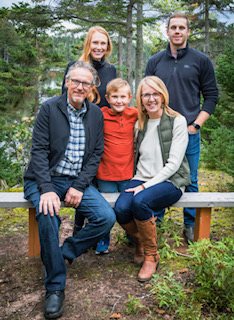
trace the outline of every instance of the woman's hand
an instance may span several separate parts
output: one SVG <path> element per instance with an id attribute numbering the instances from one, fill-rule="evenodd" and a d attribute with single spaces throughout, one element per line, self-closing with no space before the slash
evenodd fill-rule
<path id="1" fill-rule="evenodd" d="M 134 196 L 138 193 L 145 189 L 143 185 L 143 184 L 136 187 L 132 188 L 131 188 L 124 190 L 127 192 L 133 192 Z"/>

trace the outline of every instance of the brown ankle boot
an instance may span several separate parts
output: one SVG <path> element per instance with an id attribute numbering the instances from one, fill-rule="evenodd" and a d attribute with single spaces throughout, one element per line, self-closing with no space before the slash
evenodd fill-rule
<path id="1" fill-rule="evenodd" d="M 134 240 L 135 248 L 134 262 L 137 264 L 142 264 L 144 261 L 144 247 L 140 238 L 140 237 L 136 224 L 134 220 L 133 220 L 127 224 L 124 224 L 120 226 L 126 231 L 128 235 L 132 236 Z"/>
<path id="2" fill-rule="evenodd" d="M 157 249 L 156 238 L 157 240 L 156 226 L 154 217 L 146 221 L 143 221 L 135 220 L 144 248 L 144 253 L 145 257 L 143 265 L 138 275 L 138 281 L 143 282 L 150 280 L 157 269 L 159 262 L 160 255 L 158 254 Z"/>

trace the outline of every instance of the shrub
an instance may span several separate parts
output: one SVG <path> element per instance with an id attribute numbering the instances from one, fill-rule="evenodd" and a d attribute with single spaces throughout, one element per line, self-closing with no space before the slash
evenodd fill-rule
<path id="1" fill-rule="evenodd" d="M 221 170 L 226 172 L 233 177 L 234 175 L 234 132 L 226 127 L 221 125 L 221 126 L 214 130 L 210 134 L 210 138 L 211 142 L 204 139 L 202 140 L 203 144 L 202 151 L 201 149 L 203 163 L 207 168 L 212 169 Z M 231 189 L 234 188 L 232 184 Z"/>
<path id="2" fill-rule="evenodd" d="M 164 307 L 165 307 L 170 311 L 174 310 L 175 309 L 182 304 L 183 304 L 186 299 L 186 295 L 183 289 L 182 285 L 173 278 L 174 273 L 172 272 L 167 272 L 169 273 L 160 277 L 158 273 L 153 276 L 153 279 L 155 282 L 150 292 L 154 294 L 155 298 L 158 303 L 159 308 Z"/>
<path id="3" fill-rule="evenodd" d="M 210 240 L 202 239 L 201 242 L 196 242 L 189 246 L 188 252 L 192 257 L 193 264 L 192 267 L 195 272 L 195 279 L 197 286 L 195 291 L 197 300 L 204 303 L 208 304 L 212 307 L 217 308 L 220 310 L 225 310 L 228 308 L 234 312 L 234 287 L 233 272 L 234 268 L 233 255 L 234 240 L 230 238 L 225 238 L 213 244 Z"/>

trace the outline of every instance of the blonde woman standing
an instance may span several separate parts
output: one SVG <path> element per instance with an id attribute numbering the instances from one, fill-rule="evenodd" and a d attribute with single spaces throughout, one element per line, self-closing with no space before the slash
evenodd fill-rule
<path id="1" fill-rule="evenodd" d="M 106 87 L 107 83 L 116 77 L 116 68 L 105 60 L 111 54 L 112 50 L 112 44 L 108 33 L 105 29 L 100 26 L 95 26 L 90 28 L 85 38 L 83 52 L 82 56 L 78 59 L 85 62 L 89 62 L 96 70 L 99 78 L 99 83 L 96 85 L 97 89 L 95 88 L 89 96 L 88 99 L 96 104 L 100 107 L 106 106 L 110 107 L 105 97 L 106 91 Z M 66 69 L 63 82 L 62 89 L 62 93 L 66 89 L 64 85 L 65 83 L 65 78 L 68 69 L 75 61 L 69 63 Z"/>
<path id="2" fill-rule="evenodd" d="M 186 186 L 190 184 L 190 175 L 189 168 L 185 154 L 188 142 L 187 123 L 184 117 L 171 109 L 168 105 L 169 101 L 169 97 L 167 89 L 162 80 L 155 76 L 150 76 L 141 80 L 138 88 L 136 100 L 138 111 L 138 121 L 136 125 L 138 132 L 136 146 L 134 177 L 127 186 L 126 190 L 122 192 L 115 205 L 115 212 L 119 223 L 127 233 L 133 237 L 136 245 L 136 250 L 134 260 L 139 263 L 143 263 L 142 267 L 138 275 L 138 281 L 143 282 L 149 280 L 155 272 L 158 266 L 160 256 L 158 254 L 156 241 L 157 237 L 154 213 L 173 204 L 179 200 Z"/>

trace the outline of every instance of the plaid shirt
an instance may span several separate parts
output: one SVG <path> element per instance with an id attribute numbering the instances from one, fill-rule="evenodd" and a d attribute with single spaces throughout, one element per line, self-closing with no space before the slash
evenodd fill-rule
<path id="1" fill-rule="evenodd" d="M 83 122 L 83 117 L 87 110 L 85 101 L 81 109 L 76 109 L 70 104 L 68 99 L 67 104 L 67 108 L 69 117 L 70 129 L 70 134 L 69 139 L 65 153 L 64 158 L 60 161 L 55 169 L 55 174 L 70 176 L 77 176 L 80 171 L 81 171 L 83 159 L 85 148 L 85 132 Z"/>

